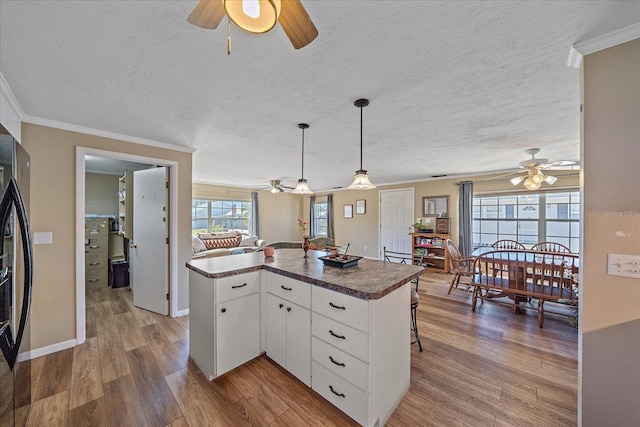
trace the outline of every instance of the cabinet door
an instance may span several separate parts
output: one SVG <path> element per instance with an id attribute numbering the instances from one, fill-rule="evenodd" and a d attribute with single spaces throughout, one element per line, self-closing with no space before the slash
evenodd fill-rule
<path id="1" fill-rule="evenodd" d="M 286 309 L 284 300 L 271 294 L 267 294 L 266 299 L 266 352 L 269 357 L 284 368 L 286 368 Z"/>
<path id="2" fill-rule="evenodd" d="M 254 294 L 216 305 L 216 376 L 219 376 L 232 369 L 258 356 L 260 352 L 260 313 L 259 294 Z"/>
<path id="3" fill-rule="evenodd" d="M 286 305 L 287 325 L 286 351 L 287 359 L 286 369 L 309 387 L 310 386 L 311 368 L 311 323 L 310 310 L 288 302 Z"/>

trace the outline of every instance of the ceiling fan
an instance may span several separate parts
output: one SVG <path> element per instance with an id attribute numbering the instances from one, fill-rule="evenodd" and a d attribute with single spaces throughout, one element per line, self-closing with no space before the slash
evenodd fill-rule
<path id="1" fill-rule="evenodd" d="M 526 188 L 533 191 L 539 189 L 543 182 L 552 185 L 557 181 L 557 177 L 543 174 L 543 170 L 556 169 L 574 169 L 580 165 L 577 161 L 561 160 L 551 162 L 547 159 L 543 158 L 536 158 L 535 155 L 541 150 L 537 148 L 527 149 L 526 153 L 531 155 L 531 158 L 519 163 L 522 170 L 518 172 L 525 172 L 525 174 L 509 180 L 514 186 L 519 184 L 523 181 Z"/>
<path id="2" fill-rule="evenodd" d="M 228 19 L 242 29 L 251 33 L 258 34 L 268 32 L 278 21 L 295 49 L 299 49 L 311 43 L 318 36 L 318 31 L 303 6 L 300 0 L 200 0 L 187 19 L 189 23 L 205 29 L 215 29 L 226 15 Z M 228 53 L 230 53 L 230 35 L 228 35 Z"/>
<path id="3" fill-rule="evenodd" d="M 284 192 L 287 190 L 293 190 L 294 188 L 295 187 L 286 186 L 281 184 L 281 180 L 273 179 L 275 180 L 270 180 L 270 186 L 260 188 L 263 189 L 268 190 L 272 193 L 276 194 L 279 193 Z"/>

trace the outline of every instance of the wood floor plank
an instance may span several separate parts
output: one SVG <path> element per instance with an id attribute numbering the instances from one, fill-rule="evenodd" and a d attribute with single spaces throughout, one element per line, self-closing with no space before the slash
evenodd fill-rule
<path id="1" fill-rule="evenodd" d="M 97 337 L 88 339 L 83 344 L 79 345 L 74 348 L 73 363 L 71 379 L 70 399 L 69 408 L 72 409 L 94 400 L 103 396 L 103 390 L 102 377 L 100 363 L 100 356 Z"/>
<path id="2" fill-rule="evenodd" d="M 90 401 L 80 406 L 74 408 L 69 411 L 69 426 L 76 427 L 107 427 L 108 425 L 107 416 L 104 397 L 100 397 Z"/>
<path id="3" fill-rule="evenodd" d="M 132 376 L 129 374 L 104 384 L 104 391 L 105 405 L 108 416 L 109 425 L 114 426 L 141 427 L 148 426 L 138 393 Z"/>
<path id="4" fill-rule="evenodd" d="M 236 427 L 245 426 L 268 427 L 269 425 L 262 417 L 259 412 L 254 409 L 253 406 L 248 403 L 246 399 L 243 398 L 226 408 L 222 413 L 223 416 L 229 425 Z"/>
<path id="5" fill-rule="evenodd" d="M 165 334 L 171 342 L 174 342 L 182 340 L 188 335 L 187 329 L 180 323 L 174 319 L 169 317 L 161 317 L 157 323 L 159 324 Z"/>
<path id="6" fill-rule="evenodd" d="M 35 401 L 57 394 L 63 391 L 69 391 L 71 379 L 74 349 L 71 348 L 53 353 L 46 356 L 39 381 L 39 383 L 35 398 Z"/>
<path id="7" fill-rule="evenodd" d="M 104 384 L 126 375 L 130 374 L 130 370 L 120 335 L 117 328 L 112 324 L 111 328 L 102 327 L 98 326 L 98 342 L 100 354 L 101 368 Z"/>
<path id="8" fill-rule="evenodd" d="M 129 351 L 146 345 L 146 341 L 140 329 L 135 322 L 133 315 L 128 311 L 121 314 L 115 314 L 115 324 L 117 327 L 121 337 L 124 350 Z"/>
<path id="9" fill-rule="evenodd" d="M 141 331 L 160 369 L 165 376 L 183 369 L 187 367 L 187 361 L 172 342 L 167 338 L 163 331 L 156 323 L 141 328 Z"/>
<path id="10" fill-rule="evenodd" d="M 229 425 L 221 414 L 215 407 L 192 373 L 187 369 L 183 369 L 165 378 L 182 412 L 185 419 L 190 426 L 225 426 Z"/>
<path id="11" fill-rule="evenodd" d="M 182 415 L 177 403 L 162 374 L 148 346 L 143 346 L 127 352 L 127 356 L 136 388 L 146 416 L 147 421 L 149 426 L 163 426 L 171 423 L 181 417 Z"/>
<path id="12" fill-rule="evenodd" d="M 310 425 L 299 415 L 292 409 L 288 409 L 275 420 L 270 424 L 270 427 L 305 427 Z"/>
<path id="13" fill-rule="evenodd" d="M 115 324 L 115 320 L 111 305 L 108 299 L 101 302 L 94 303 L 93 308 L 94 312 L 94 316 L 96 323 L 98 333 L 102 330 L 107 330 L 113 328 Z"/>
<path id="14" fill-rule="evenodd" d="M 52 427 L 66 427 L 68 423 L 68 408 L 69 390 L 64 390 L 62 392 L 48 396 L 31 404 L 31 410 L 28 418 L 27 427 L 39 427 L 43 426 Z"/>
<path id="15" fill-rule="evenodd" d="M 234 403 L 240 400 L 242 396 L 228 376 L 222 376 L 210 381 L 207 379 L 191 358 L 188 364 L 189 370 L 190 370 L 202 388 L 206 393 L 216 408 L 221 412 Z"/>
<path id="16" fill-rule="evenodd" d="M 112 312 L 116 315 L 125 313 L 129 312 L 129 306 L 125 300 L 125 298 L 122 292 L 118 292 L 109 299 L 111 306 Z"/>
<path id="17" fill-rule="evenodd" d="M 255 409 L 260 412 L 267 423 L 271 423 L 289 408 L 287 404 L 280 398 L 278 393 L 268 387 L 256 376 L 255 376 L 247 365 L 243 365 L 227 373 L 227 374 L 234 383 L 240 392 Z"/>
<path id="18" fill-rule="evenodd" d="M 169 425 L 165 426 L 168 427 L 190 427 L 186 420 L 182 417 L 180 418 Z"/>
<path id="19" fill-rule="evenodd" d="M 85 315 L 86 317 L 86 330 L 85 334 L 87 339 L 92 338 L 97 336 L 97 327 L 94 308 L 92 303 L 92 306 L 87 306 Z"/>

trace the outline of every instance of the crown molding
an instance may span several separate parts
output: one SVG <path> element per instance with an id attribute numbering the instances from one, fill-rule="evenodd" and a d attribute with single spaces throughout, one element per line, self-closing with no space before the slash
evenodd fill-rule
<path id="1" fill-rule="evenodd" d="M 23 122 L 43 126 L 101 137 L 119 140 L 176 151 L 189 153 L 193 153 L 197 150 L 195 148 L 141 138 L 98 129 L 91 128 L 79 125 L 42 118 L 28 115 L 25 115 L 22 120 Z"/>
<path id="2" fill-rule="evenodd" d="M 25 116 L 25 114 L 10 88 L 2 73 L 0 73 L 0 91 L 5 98 L 9 105 L 20 120 Z"/>
<path id="3" fill-rule="evenodd" d="M 640 38 L 640 22 L 639 22 L 591 39 L 576 43 L 571 46 L 567 62 L 567 66 L 574 68 L 579 68 L 581 64 L 583 56 L 597 52 L 635 39 Z"/>

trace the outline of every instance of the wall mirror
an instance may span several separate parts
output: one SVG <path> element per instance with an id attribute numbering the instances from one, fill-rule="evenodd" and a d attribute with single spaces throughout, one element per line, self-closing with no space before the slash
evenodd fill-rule
<path id="1" fill-rule="evenodd" d="M 449 211 L 448 206 L 449 196 L 431 196 L 427 197 L 423 197 L 423 217 L 448 217 L 448 213 Z"/>

